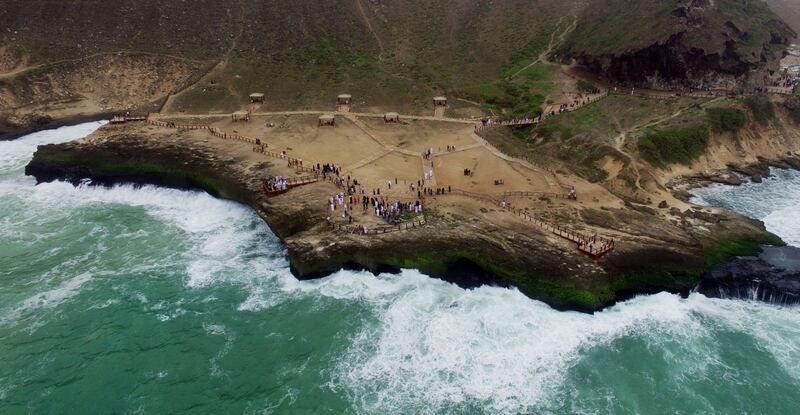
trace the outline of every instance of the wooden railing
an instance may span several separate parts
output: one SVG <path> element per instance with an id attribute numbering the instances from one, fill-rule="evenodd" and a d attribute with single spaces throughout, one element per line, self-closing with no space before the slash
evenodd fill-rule
<path id="1" fill-rule="evenodd" d="M 577 244 L 579 250 L 595 257 L 600 257 L 612 251 L 615 244 L 614 240 L 606 238 L 596 235 L 588 236 L 564 226 L 547 222 L 532 216 L 521 210 L 507 204 L 503 207 L 509 211 L 530 222 L 541 228 L 572 242 Z"/>
<path id="2" fill-rule="evenodd" d="M 319 181 L 319 176 L 315 175 L 310 176 L 305 176 L 285 179 L 286 189 L 280 190 L 270 189 L 265 182 L 262 189 L 266 197 L 270 197 L 281 194 L 286 192 L 292 188 L 308 184 L 314 183 Z"/>
<path id="3" fill-rule="evenodd" d="M 614 249 L 615 244 L 614 240 L 596 235 L 588 236 L 559 224 L 554 224 L 537 218 L 527 213 L 520 209 L 515 208 L 504 199 L 498 199 L 490 196 L 457 189 L 453 189 L 450 193 L 444 195 L 451 194 L 462 195 L 487 201 L 504 209 L 533 224 L 538 227 L 554 234 L 578 245 L 579 250 L 594 257 L 600 257 L 610 252 Z"/>
<path id="4" fill-rule="evenodd" d="M 528 191 L 506 191 L 501 194 L 502 198 L 519 197 L 543 197 L 559 199 L 570 200 L 575 200 L 570 198 L 570 195 L 565 193 L 546 192 Z"/>
<path id="5" fill-rule="evenodd" d="M 308 175 L 310 176 L 305 176 L 290 178 L 285 179 L 287 186 L 297 186 L 312 183 L 319 181 L 319 176 L 313 175 Z"/>
<path id="6" fill-rule="evenodd" d="M 118 124 L 130 122 L 146 121 L 148 117 L 144 116 L 128 116 L 114 115 L 111 120 L 110 123 L 114 124 Z"/>
<path id="7" fill-rule="evenodd" d="M 332 230 L 350 234 L 363 235 L 379 235 L 389 233 L 412 230 L 420 228 L 427 224 L 427 219 L 423 216 L 421 219 L 417 219 L 392 225 L 381 225 L 373 227 L 367 227 L 360 225 L 343 224 L 332 221 L 328 221 L 327 224 Z"/>
<path id="8" fill-rule="evenodd" d="M 540 115 L 535 117 L 511 118 L 504 119 L 496 118 L 489 118 L 486 123 L 482 123 L 477 127 L 484 127 L 507 126 L 525 126 L 540 123 Z"/>
<path id="9" fill-rule="evenodd" d="M 288 155 L 284 152 L 279 152 L 268 149 L 268 144 L 264 143 L 259 139 L 235 133 L 228 133 L 223 131 L 216 127 L 199 125 L 186 125 L 169 122 L 148 119 L 147 122 L 151 125 L 168 128 L 187 130 L 204 130 L 216 137 L 227 140 L 235 140 L 247 143 L 253 145 L 252 151 L 258 153 L 271 157 L 287 161 L 288 165 L 299 172 L 312 173 L 317 173 L 312 167 L 307 167 L 303 165 L 303 160 Z"/>

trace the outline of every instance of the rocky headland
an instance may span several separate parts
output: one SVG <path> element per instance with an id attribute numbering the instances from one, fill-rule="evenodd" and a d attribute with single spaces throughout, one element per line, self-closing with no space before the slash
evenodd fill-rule
<path id="1" fill-rule="evenodd" d="M 526 294 L 558 308 L 593 311 L 636 294 L 663 291 L 688 293 L 716 266 L 740 255 L 757 255 L 762 244 L 782 245 L 780 239 L 766 231 L 761 223 L 726 211 L 696 207 L 655 215 L 642 209 L 609 207 L 574 207 L 585 226 L 601 229 L 616 240 L 616 250 L 599 260 L 577 251 L 573 245 L 551 235 L 490 204 L 465 197 L 441 197 L 428 201 L 427 225 L 412 230 L 367 236 L 332 231 L 325 221 L 326 198 L 339 189 L 327 181 L 295 188 L 283 195 L 267 198 L 261 191 L 261 179 L 268 174 L 288 174 L 283 160 L 259 158 L 247 144 L 209 138 L 201 132 L 168 130 L 140 125 L 107 126 L 83 140 L 40 147 L 25 172 L 40 181 L 65 180 L 78 184 L 88 179 L 97 186 L 124 183 L 150 184 L 206 191 L 213 195 L 246 204 L 256 210 L 286 246 L 293 273 L 299 278 L 316 278 L 343 268 L 362 268 L 377 272 L 411 268 L 467 286 L 487 283 L 514 286 Z"/>

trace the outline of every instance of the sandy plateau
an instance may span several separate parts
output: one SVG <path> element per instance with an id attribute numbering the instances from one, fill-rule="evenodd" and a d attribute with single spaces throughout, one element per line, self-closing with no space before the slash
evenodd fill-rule
<path id="1" fill-rule="evenodd" d="M 300 278 L 321 276 L 343 267 L 362 267 L 375 271 L 403 268 L 414 268 L 467 285 L 490 282 L 519 287 L 521 291 L 559 307 L 592 310 L 636 292 L 651 289 L 690 290 L 697 280 L 693 275 L 703 268 L 708 254 L 731 241 L 775 242 L 760 223 L 734 214 L 700 209 L 666 209 L 634 208 L 602 186 L 562 172 L 566 169 L 546 168 L 504 154 L 474 133 L 474 122 L 462 120 L 436 120 L 401 116 L 400 124 L 384 124 L 379 114 L 337 114 L 335 127 L 317 126 L 319 113 L 253 114 L 249 122 L 232 122 L 230 115 L 201 116 L 181 115 L 150 117 L 154 121 L 214 128 L 218 131 L 260 139 L 270 151 L 303 160 L 305 168 L 331 162 L 341 168 L 341 177 L 350 177 L 366 187 L 368 197 L 377 189 L 390 201 L 417 201 L 419 194 L 410 188 L 433 170 L 433 178 L 424 185 L 445 189 L 444 194 L 423 197 L 425 225 L 390 233 L 362 235 L 331 229 L 325 218 L 343 223 L 342 218 L 328 211 L 328 198 L 342 191 L 328 180 L 293 188 L 284 194 L 268 197 L 261 190 L 262 179 L 268 176 L 299 177 L 310 173 L 297 171 L 282 159 L 255 152 L 253 144 L 214 136 L 206 129 L 185 129 L 156 126 L 141 122 L 107 126 L 85 139 L 66 144 L 40 147 L 27 171 L 41 180 L 64 179 L 75 181 L 89 178 L 100 184 L 135 182 L 204 189 L 215 195 L 236 200 L 254 207 L 286 245 L 293 271 Z M 576 244 L 524 218 L 519 212 L 574 232 L 613 239 L 617 245 L 612 253 L 597 259 L 578 250 Z M 388 224 L 357 204 L 352 220 L 373 229 Z M 433 149 L 431 161 L 421 157 L 421 149 Z M 563 198 L 574 186 L 578 200 Z M 496 204 L 502 199 L 515 210 L 511 211 Z"/>

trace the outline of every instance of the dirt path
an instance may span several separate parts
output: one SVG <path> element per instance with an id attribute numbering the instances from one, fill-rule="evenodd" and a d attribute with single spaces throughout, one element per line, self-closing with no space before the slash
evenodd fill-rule
<path id="1" fill-rule="evenodd" d="M 401 120 L 417 120 L 443 122 L 474 125 L 479 119 L 447 118 L 437 118 L 432 116 L 400 115 Z M 286 111 L 264 112 L 254 112 L 250 115 L 257 116 L 272 116 L 295 115 L 315 115 L 330 114 L 334 111 L 312 110 L 306 110 L 302 111 Z M 182 113 L 180 114 L 162 114 L 163 118 L 187 119 L 209 117 L 230 117 L 232 113 L 196 114 L 190 114 Z M 385 115 L 382 113 L 361 113 L 351 112 L 346 115 L 357 117 L 381 118 Z M 340 113 L 339 116 L 345 116 Z"/>
<path id="2" fill-rule="evenodd" d="M 344 116 L 375 142 L 384 149 L 381 153 L 358 161 L 350 165 L 348 169 L 353 170 L 367 165 L 384 156 L 393 152 L 413 157 L 422 157 L 419 153 L 411 150 L 395 147 L 380 137 L 357 117 L 367 117 L 376 118 L 383 117 L 383 114 L 358 113 L 349 113 Z M 546 170 L 525 160 L 507 155 L 476 134 L 474 131 L 470 131 L 469 135 L 475 143 L 458 148 L 455 152 L 467 151 L 475 148 L 484 147 L 493 155 L 511 164 L 533 171 L 542 175 L 548 186 L 557 186 Z M 474 125 L 475 120 L 453 119 L 442 119 L 433 117 L 401 115 L 401 119 L 411 119 Z M 331 113 L 324 111 L 286 111 L 284 112 L 268 112 L 252 113 L 253 116 L 316 115 Z M 186 119 L 208 117 L 226 118 L 232 114 L 177 114 L 175 115 L 165 115 L 163 119 Z M 422 160 L 423 174 L 434 169 L 434 158 L 439 155 L 450 154 L 454 152 L 435 153 L 431 160 Z M 429 180 L 429 184 L 435 185 L 436 181 L 435 170 L 433 180 Z"/>
<path id="3" fill-rule="evenodd" d="M 370 32 L 376 41 L 378 45 L 379 49 L 379 58 L 383 56 L 385 49 L 382 41 L 372 26 L 370 20 L 362 3 L 362 0 L 356 0 L 355 2 L 357 6 L 360 15 L 369 32 Z"/>
<path id="4" fill-rule="evenodd" d="M 129 50 L 121 50 L 119 51 L 97 53 L 78 58 L 61 60 L 26 66 L 22 66 L 8 72 L 0 73 L 0 79 L 12 78 L 26 72 L 46 67 L 67 63 L 78 62 L 98 57 L 121 54 L 132 55 L 142 55 L 160 57 L 165 57 L 186 62 L 201 63 L 201 61 L 191 59 L 174 55 L 148 52 Z"/>
<path id="5" fill-rule="evenodd" d="M 174 91 L 169 94 L 161 108 L 161 112 L 171 107 L 176 97 L 179 96 L 196 85 L 202 82 L 213 74 L 217 74 L 225 68 L 229 62 L 232 54 L 235 50 L 244 32 L 244 25 L 246 14 L 245 2 L 239 2 L 239 22 L 233 24 L 238 24 L 239 30 L 232 40 L 231 44 L 216 64 L 194 83 L 187 85 L 182 89 L 178 91 Z M 232 90 L 230 84 L 226 87 L 230 93 L 235 96 L 236 92 Z M 229 18 L 234 21 L 233 17 L 229 13 Z"/>
<path id="6" fill-rule="evenodd" d="M 559 45 L 565 40 L 566 36 L 574 30 L 577 26 L 578 18 L 577 15 L 573 17 L 572 23 L 567 26 L 560 34 L 558 29 L 562 24 L 564 17 L 562 16 L 556 25 L 556 30 L 551 35 L 551 37 L 547 47 L 539 54 L 535 60 L 513 74 L 508 78 L 510 81 L 526 70 L 539 63 L 548 63 L 547 56 Z M 556 41 L 556 35 L 558 32 L 558 36 Z"/>
<path id="7" fill-rule="evenodd" d="M 641 175 L 637 161 L 625 148 L 627 141 L 627 137 L 630 131 L 625 131 L 616 117 L 612 117 L 612 121 L 619 133 L 614 139 L 613 146 L 617 151 L 627 157 L 631 167 L 636 176 L 635 184 L 636 188 L 643 191 L 644 190 L 641 186 Z"/>
<path id="8" fill-rule="evenodd" d="M 612 122 L 616 127 L 619 134 L 614 138 L 613 147 L 620 153 L 627 157 L 630 161 L 632 170 L 636 175 L 636 188 L 640 190 L 645 191 L 641 186 L 641 174 L 638 159 L 634 157 L 626 150 L 627 140 L 631 133 L 642 131 L 678 117 L 693 106 L 688 105 L 671 114 L 667 115 L 629 129 L 624 129 L 616 117 L 612 117 Z M 718 97 L 699 105 L 703 107 L 722 99 L 722 97 Z"/>
<path id="9" fill-rule="evenodd" d="M 479 144 L 495 156 L 509 163 L 512 168 L 514 168 L 512 164 L 513 162 L 523 167 L 531 170 L 543 176 L 548 186 L 555 186 L 555 184 L 549 176 L 547 171 L 527 161 L 507 155 L 498 149 L 474 132 L 472 132 L 471 137 Z"/>
<path id="10" fill-rule="evenodd" d="M 676 118 L 693 106 L 685 106 L 674 113 L 657 119 L 650 122 L 634 128 L 629 132 L 640 131 L 652 127 L 670 120 Z M 722 97 L 717 97 L 703 103 L 699 104 L 700 107 L 705 107 L 724 98 Z"/>

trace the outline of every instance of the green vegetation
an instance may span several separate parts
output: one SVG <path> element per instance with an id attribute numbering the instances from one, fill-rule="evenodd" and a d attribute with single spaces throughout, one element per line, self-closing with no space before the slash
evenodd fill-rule
<path id="1" fill-rule="evenodd" d="M 544 123 L 539 126 L 535 129 L 535 133 L 547 141 L 551 141 L 556 138 L 561 141 L 568 140 L 574 136 L 572 129 L 564 126 L 558 123 Z"/>
<path id="2" fill-rule="evenodd" d="M 413 259 L 405 257 L 388 260 L 388 264 L 400 268 L 412 268 L 439 275 L 445 275 L 456 262 L 465 260 L 479 267 L 497 278 L 518 288 L 525 294 L 542 300 L 555 307 L 588 311 L 594 311 L 615 300 L 621 292 L 632 290 L 639 291 L 648 289 L 682 291 L 696 285 L 703 275 L 715 267 L 738 256 L 757 255 L 761 250 L 761 244 L 781 245 L 781 241 L 773 239 L 757 240 L 750 237 L 734 237 L 712 242 L 706 249 L 705 258 L 702 262 L 686 265 L 684 270 L 643 272 L 627 274 L 620 276 L 610 283 L 595 290 L 579 288 L 568 282 L 559 282 L 543 279 L 525 272 L 511 271 L 499 265 L 481 253 L 465 251 L 444 255 L 428 253 L 420 255 Z"/>
<path id="3" fill-rule="evenodd" d="M 573 171 L 587 180 L 594 183 L 600 182 L 604 180 L 608 177 L 608 172 L 596 165 L 603 157 L 616 154 L 616 150 L 609 146 L 595 143 L 585 140 L 575 140 L 567 144 L 558 147 L 558 157 L 562 160 L 569 162 Z"/>
<path id="4" fill-rule="evenodd" d="M 538 59 L 539 55 L 547 48 L 551 35 L 557 28 L 550 25 L 543 25 L 533 38 L 525 44 L 526 45 L 513 54 L 501 70 L 501 74 L 503 78 L 510 78 Z"/>
<path id="5" fill-rule="evenodd" d="M 540 63 L 536 63 L 519 70 L 516 76 L 491 84 L 480 84 L 469 88 L 467 92 L 470 99 L 486 102 L 487 109 L 513 116 L 537 115 L 541 113 L 547 96 L 551 93 L 553 88 L 552 75 L 554 67 Z"/>
<path id="6" fill-rule="evenodd" d="M 536 135 L 554 147 L 554 156 L 568 163 L 574 172 L 592 182 L 599 182 L 607 178 L 608 173 L 595 164 L 605 156 L 617 154 L 616 150 L 605 144 L 603 140 L 598 139 L 604 134 L 610 132 L 610 121 L 607 117 L 602 102 L 594 102 L 575 111 L 563 114 L 549 119 L 538 126 L 535 131 Z"/>
<path id="7" fill-rule="evenodd" d="M 580 79 L 577 83 L 577 87 L 579 91 L 587 93 L 590 93 L 598 88 L 595 85 L 590 82 L 583 79 Z"/>
<path id="8" fill-rule="evenodd" d="M 640 139 L 638 144 L 640 156 L 656 167 L 664 167 L 668 164 L 677 163 L 689 165 L 706 151 L 709 139 L 709 129 L 704 126 L 696 126 L 676 129 L 652 131 Z"/>
<path id="9" fill-rule="evenodd" d="M 750 110 L 756 122 L 762 125 L 767 125 L 775 116 L 775 109 L 773 104 L 767 97 L 761 96 L 752 96 L 745 98 L 744 103 Z"/>
<path id="10" fill-rule="evenodd" d="M 576 28 L 568 38 L 567 48 L 579 54 L 585 52 L 593 55 L 612 54 L 622 52 L 633 49 L 646 47 L 662 39 L 672 31 L 673 27 L 671 11 L 678 5 L 673 1 L 639 0 L 598 0 L 589 3 L 581 16 Z"/>
<path id="11" fill-rule="evenodd" d="M 746 114 L 741 110 L 734 108 L 711 108 L 707 110 L 708 117 L 712 128 L 715 132 L 734 132 L 739 130 L 745 126 L 747 121 Z"/>
<path id="12" fill-rule="evenodd" d="M 698 47 L 710 53 L 725 51 L 727 41 L 734 40 L 733 46 L 740 56 L 758 56 L 763 52 L 780 52 L 771 48 L 772 33 L 780 33 L 787 38 L 792 38 L 791 30 L 779 23 L 778 17 L 762 2 L 745 2 L 738 0 L 717 0 L 712 13 L 705 9 L 685 9 L 680 2 L 656 0 L 598 0 L 590 3 L 582 13 L 576 29 L 568 38 L 565 52 L 574 56 L 584 54 L 597 56 L 617 54 L 648 47 L 682 30 L 686 30 L 680 40 L 686 47 Z M 702 23 L 686 27 L 675 25 L 675 11 L 681 8 L 692 19 Z"/>
<path id="13" fill-rule="evenodd" d="M 784 106 L 788 111 L 790 115 L 794 122 L 800 124 L 800 97 L 791 97 L 784 102 Z"/>
<path id="14" fill-rule="evenodd" d="M 237 110 L 241 104 L 238 96 L 232 94 L 228 88 L 220 85 L 213 85 L 203 88 L 199 88 L 191 89 L 175 97 L 174 106 L 188 112 L 211 112 L 215 111 L 226 112 L 231 112 Z"/>
<path id="15" fill-rule="evenodd" d="M 790 110 L 790 115 L 794 122 L 798 124 L 800 124 L 800 108 L 799 108 L 791 111 Z"/>

